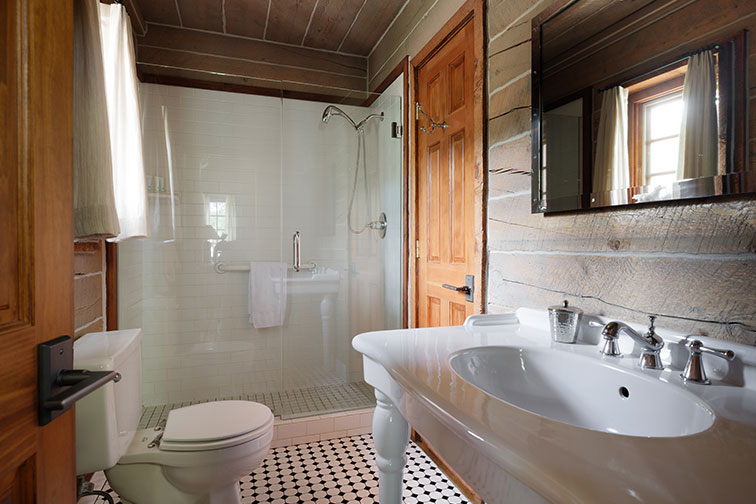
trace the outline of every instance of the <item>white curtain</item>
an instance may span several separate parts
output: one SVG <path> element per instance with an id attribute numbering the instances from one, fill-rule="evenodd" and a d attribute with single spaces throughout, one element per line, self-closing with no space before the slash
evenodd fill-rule
<path id="1" fill-rule="evenodd" d="M 603 192 L 630 188 L 630 179 L 628 149 L 628 90 L 620 86 L 604 91 L 602 101 L 595 159 L 593 171 L 593 192 Z M 613 200 L 615 195 L 611 195 Z"/>
<path id="2" fill-rule="evenodd" d="M 712 51 L 708 50 L 689 57 L 683 89 L 683 100 L 684 106 L 680 137 L 677 176 L 678 180 L 718 175 L 718 125 L 716 105 L 716 63 Z"/>
<path id="3" fill-rule="evenodd" d="M 74 4 L 74 120 L 73 151 L 74 183 L 74 238 L 103 238 L 119 235 L 119 223 L 116 213 L 113 190 L 112 159 L 109 138 L 108 114 L 103 76 L 100 29 L 97 0 L 77 0 Z"/>
<path id="4" fill-rule="evenodd" d="M 141 118 L 131 24 L 127 13 L 121 4 L 100 4 L 100 22 L 109 125 L 113 172 L 113 182 L 115 201 L 120 227 L 120 233 L 110 241 L 120 241 L 134 237 L 145 237 L 149 235 L 147 196 L 143 160 Z"/>

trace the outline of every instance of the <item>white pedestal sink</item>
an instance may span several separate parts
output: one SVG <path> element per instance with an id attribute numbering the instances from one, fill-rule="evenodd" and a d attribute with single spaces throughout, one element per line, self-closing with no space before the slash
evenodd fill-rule
<path id="1" fill-rule="evenodd" d="M 335 297 L 340 288 L 340 275 L 338 271 L 331 268 L 321 267 L 315 267 L 311 269 L 298 271 L 289 270 L 286 279 L 287 291 L 288 295 L 296 295 L 301 294 L 322 296 L 320 303 L 322 338 L 323 362 L 324 369 L 331 369 L 333 351 L 331 322 L 333 315 Z"/>
<path id="2" fill-rule="evenodd" d="M 465 326 L 363 333 L 353 338 L 353 347 L 363 354 L 365 380 L 377 390 L 373 429 L 382 504 L 400 504 L 409 424 L 485 502 L 515 502 L 522 504 L 553 502 L 750 502 L 756 494 L 756 478 L 751 477 L 756 458 L 756 348 L 702 337 L 706 344 L 735 351 L 736 357 L 732 362 L 706 355 L 705 363 L 712 385 L 684 384 L 680 376 L 687 359 L 686 335 L 661 329 L 657 331 L 666 343 L 661 355 L 665 370 L 641 370 L 637 364 L 639 353 L 628 336 L 619 338 L 623 358 L 600 355 L 600 329 L 610 319 L 584 316 L 577 345 L 568 345 L 551 342 L 546 311 L 521 309 L 516 314 L 471 316 Z"/>

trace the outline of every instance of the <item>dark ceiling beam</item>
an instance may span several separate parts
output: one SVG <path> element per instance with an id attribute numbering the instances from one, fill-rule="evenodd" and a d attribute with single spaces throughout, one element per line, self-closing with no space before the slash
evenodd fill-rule
<path id="1" fill-rule="evenodd" d="M 158 74 L 164 77 L 183 78 L 194 81 L 219 81 L 237 85 L 281 88 L 300 92 L 342 96 L 364 91 L 367 86 L 367 59 L 359 56 L 350 56 L 308 48 L 269 42 L 191 29 L 148 24 L 149 28 L 146 35 L 138 38 L 137 64 L 141 75 Z"/>

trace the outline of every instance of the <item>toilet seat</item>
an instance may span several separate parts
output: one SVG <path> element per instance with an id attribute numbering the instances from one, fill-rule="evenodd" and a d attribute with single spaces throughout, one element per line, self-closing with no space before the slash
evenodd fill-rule
<path id="1" fill-rule="evenodd" d="M 273 416 L 269 408 L 261 404 L 249 401 L 215 401 L 188 406 L 170 411 L 159 447 L 162 451 L 197 451 L 219 449 L 244 443 L 265 435 L 273 426 Z"/>

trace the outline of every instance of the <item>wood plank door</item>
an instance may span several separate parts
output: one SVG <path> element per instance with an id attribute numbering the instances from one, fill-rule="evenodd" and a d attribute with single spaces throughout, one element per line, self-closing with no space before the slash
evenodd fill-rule
<path id="1" fill-rule="evenodd" d="M 474 77 L 474 23 L 469 21 L 418 69 L 416 93 L 418 103 L 435 123 L 446 123 L 446 127 L 431 127 L 431 121 L 421 113 L 417 113 L 416 140 L 417 151 L 416 174 L 416 323 L 416 327 L 432 327 L 462 324 L 467 316 L 480 312 L 480 287 L 481 281 L 480 260 L 476 258 L 476 237 L 482 224 L 475 221 L 476 191 Z M 451 290 L 443 286 L 465 286 L 467 274 L 474 276 L 473 301 L 466 300 L 465 292 Z"/>
<path id="2" fill-rule="evenodd" d="M 52 2 L 41 0 L 4 0 L 0 5 L 0 192 L 0 503 L 57 503 L 72 504 L 76 501 L 74 418 L 71 410 L 43 427 L 39 427 L 37 416 L 37 345 L 62 335 L 73 335 L 73 208 L 72 187 L 73 19 L 72 2 Z"/>

